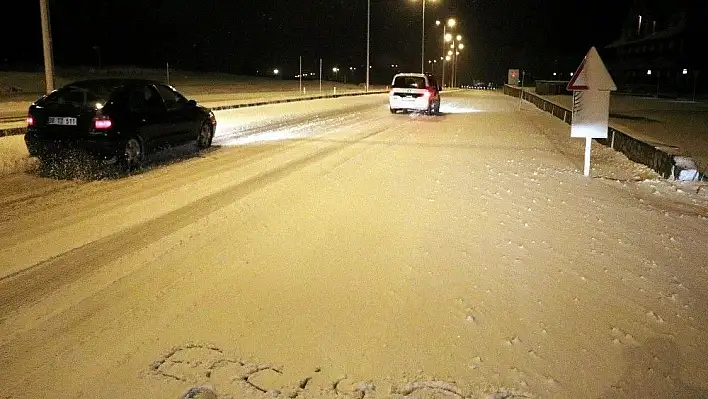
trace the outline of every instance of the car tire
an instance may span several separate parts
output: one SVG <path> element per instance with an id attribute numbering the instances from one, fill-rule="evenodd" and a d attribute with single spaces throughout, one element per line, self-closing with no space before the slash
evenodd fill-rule
<path id="1" fill-rule="evenodd" d="M 209 148 L 212 144 L 213 139 L 214 135 L 214 130 L 212 126 L 211 126 L 206 120 L 201 126 L 197 135 L 197 140 L 196 138 L 197 145 L 200 149 L 204 149 Z"/>
<path id="2" fill-rule="evenodd" d="M 129 172 L 138 168 L 141 166 L 144 159 L 144 147 L 141 141 L 136 136 L 127 140 L 124 146 L 122 157 L 122 162 L 124 170 Z"/>
<path id="3" fill-rule="evenodd" d="M 435 115 L 439 115 L 440 113 L 440 102 L 437 102 L 435 106 L 435 107 L 434 111 Z"/>

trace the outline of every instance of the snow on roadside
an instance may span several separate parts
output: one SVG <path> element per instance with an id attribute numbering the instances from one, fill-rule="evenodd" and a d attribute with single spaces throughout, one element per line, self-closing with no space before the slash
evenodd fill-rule
<path id="1" fill-rule="evenodd" d="M 0 138 L 0 176 L 19 172 L 23 172 L 31 170 L 37 167 L 37 158 L 30 158 L 25 144 L 23 135 L 17 135 L 15 136 L 4 137 Z"/>

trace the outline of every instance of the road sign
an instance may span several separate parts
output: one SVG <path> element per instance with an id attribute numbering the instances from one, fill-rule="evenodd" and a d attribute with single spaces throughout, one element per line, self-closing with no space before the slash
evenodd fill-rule
<path id="1" fill-rule="evenodd" d="M 519 83 L 519 78 L 520 74 L 518 69 L 509 69 L 508 72 L 508 84 L 510 85 L 517 86 Z"/>
<path id="2" fill-rule="evenodd" d="M 571 137 L 586 138 L 584 175 L 589 176 L 592 138 L 607 138 L 608 132 L 609 109 L 610 91 L 616 90 L 616 86 L 605 66 L 596 49 L 592 47 L 577 69 L 566 89 L 573 91 L 573 115 L 571 127 Z"/>
<path id="3" fill-rule="evenodd" d="M 567 87 L 568 91 L 583 91 L 587 90 L 606 91 L 615 91 L 617 88 L 605 65 L 594 46 L 592 47 L 583 60 L 571 79 Z"/>

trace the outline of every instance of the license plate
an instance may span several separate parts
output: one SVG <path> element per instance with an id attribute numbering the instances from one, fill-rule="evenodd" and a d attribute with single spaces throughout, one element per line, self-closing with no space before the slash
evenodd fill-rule
<path id="1" fill-rule="evenodd" d="M 76 126 L 77 124 L 77 119 L 72 117 L 48 117 L 48 124 L 51 125 L 55 125 Z"/>

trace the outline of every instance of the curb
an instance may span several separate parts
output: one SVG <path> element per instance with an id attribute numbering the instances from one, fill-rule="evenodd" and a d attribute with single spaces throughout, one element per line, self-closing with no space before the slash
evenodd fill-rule
<path id="1" fill-rule="evenodd" d="M 225 105 L 213 107 L 208 107 L 213 111 L 217 111 L 261 106 L 275 104 L 314 100 L 319 99 L 326 99 L 344 97 L 360 96 L 387 93 L 387 90 L 378 90 L 378 91 L 347 93 L 311 96 L 303 97 L 295 97 L 277 100 L 268 100 L 245 103 L 239 104 Z M 26 127 L 15 127 L 11 128 L 0 129 L 0 137 L 26 134 Z"/>
<path id="2" fill-rule="evenodd" d="M 640 140 L 614 127 L 608 126 L 608 139 L 594 139 L 599 143 L 622 153 L 635 162 L 643 164 L 652 169 L 666 179 L 672 179 L 680 181 L 701 181 L 707 177 L 698 171 L 695 162 L 690 158 L 671 151 L 667 151 Z M 572 110 L 534 93 L 506 84 L 504 88 L 504 94 L 525 100 L 568 124 L 572 124 Z"/>

